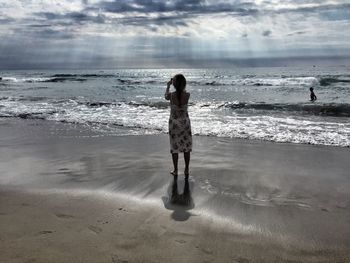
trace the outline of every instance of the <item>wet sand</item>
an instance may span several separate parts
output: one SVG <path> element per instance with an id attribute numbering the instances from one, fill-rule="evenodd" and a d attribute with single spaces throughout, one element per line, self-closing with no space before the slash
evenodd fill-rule
<path id="1" fill-rule="evenodd" d="M 1 119 L 0 126 L 0 240 L 1 261 L 6 262 L 346 262 L 350 261 L 350 225 L 349 194 L 350 178 L 349 148 L 269 143 L 265 142 L 204 137 L 195 137 L 191 166 L 191 173 L 187 195 L 183 194 L 184 185 L 183 174 L 179 174 L 175 204 L 170 201 L 175 191 L 169 172 L 171 168 L 168 140 L 167 135 L 131 136 L 109 136 L 75 125 L 33 120 Z"/>

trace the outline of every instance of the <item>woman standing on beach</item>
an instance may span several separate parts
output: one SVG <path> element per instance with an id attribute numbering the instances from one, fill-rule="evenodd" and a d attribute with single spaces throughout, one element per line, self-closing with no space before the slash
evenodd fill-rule
<path id="1" fill-rule="evenodd" d="M 165 94 L 165 99 L 170 100 L 171 112 L 170 111 L 169 126 L 170 150 L 172 157 L 174 169 L 171 173 L 174 177 L 174 179 L 177 179 L 178 173 L 178 152 L 184 152 L 185 168 L 184 173 L 186 181 L 189 176 L 189 171 L 190 153 L 192 150 L 192 140 L 191 125 L 187 109 L 190 93 L 186 92 L 186 81 L 185 77 L 181 74 L 177 74 L 168 82 Z M 174 92 L 169 92 L 171 83 L 175 87 L 176 91 Z"/>

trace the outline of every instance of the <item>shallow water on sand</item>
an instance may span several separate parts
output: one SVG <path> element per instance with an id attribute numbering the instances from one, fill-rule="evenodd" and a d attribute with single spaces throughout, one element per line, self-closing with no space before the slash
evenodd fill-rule
<path id="1" fill-rule="evenodd" d="M 108 136 L 104 133 L 92 132 L 82 126 L 45 121 L 31 120 L 5 119 L 1 121 L 0 138 L 0 184 L 10 187 L 18 187 L 24 189 L 62 191 L 77 193 L 83 191 L 120 197 L 174 211 L 174 220 L 190 220 L 192 216 L 200 216 L 213 221 L 215 226 L 222 227 L 229 232 L 253 234 L 280 241 L 284 244 L 313 249 L 342 249 L 350 245 L 349 194 L 350 180 L 347 173 L 350 168 L 348 160 L 348 148 L 285 144 L 220 138 L 202 137 L 198 136 L 194 138 L 195 146 L 191 163 L 190 189 L 191 202 L 179 210 L 168 202 L 171 197 L 172 179 L 169 173 L 171 165 L 167 135 L 131 136 Z M 180 196 L 183 192 L 184 181 L 180 172 L 178 189 Z"/>

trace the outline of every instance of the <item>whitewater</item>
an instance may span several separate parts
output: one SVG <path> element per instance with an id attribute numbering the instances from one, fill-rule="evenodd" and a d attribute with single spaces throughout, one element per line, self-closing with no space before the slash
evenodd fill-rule
<path id="1" fill-rule="evenodd" d="M 191 94 L 189 111 L 194 135 L 239 138 L 255 140 L 350 147 L 350 76 L 348 67 L 305 67 L 295 68 L 290 67 L 213 69 L 129 69 L 107 70 L 39 70 L 5 71 L 0 72 L 0 118 L 41 119 L 47 121 L 63 122 L 82 125 L 106 135 L 137 135 L 167 133 L 168 128 L 169 108 L 168 102 L 164 100 L 164 93 L 167 81 L 176 73 L 183 73 L 188 81 L 187 89 Z M 309 102 L 309 87 L 313 87 L 318 98 L 316 102 Z"/>

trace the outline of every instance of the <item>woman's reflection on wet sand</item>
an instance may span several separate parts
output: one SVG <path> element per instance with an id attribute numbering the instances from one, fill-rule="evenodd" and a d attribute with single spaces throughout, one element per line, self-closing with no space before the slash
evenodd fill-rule
<path id="1" fill-rule="evenodd" d="M 171 215 L 172 218 L 177 221 L 186 221 L 192 214 L 187 211 L 194 208 L 194 203 L 191 194 L 191 189 L 193 186 L 193 182 L 188 180 L 181 181 L 173 180 L 171 187 L 171 189 L 169 185 L 168 194 L 169 197 L 163 197 L 164 206 L 168 209 L 174 211 Z M 183 190 L 182 194 L 179 194 L 178 188 L 182 188 L 183 185 Z M 190 186 L 191 183 L 191 187 Z"/>

